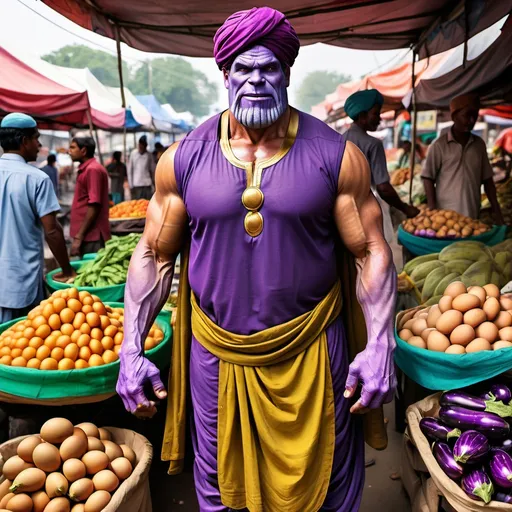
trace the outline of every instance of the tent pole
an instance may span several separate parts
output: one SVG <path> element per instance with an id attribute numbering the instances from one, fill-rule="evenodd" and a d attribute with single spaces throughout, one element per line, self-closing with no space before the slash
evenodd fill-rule
<path id="1" fill-rule="evenodd" d="M 101 150 L 99 138 L 98 133 L 96 126 L 94 126 L 91 115 L 90 110 L 87 110 L 87 114 L 91 138 L 96 139 L 96 144 L 100 160 L 101 165 L 103 165 L 103 156 Z"/>
<path id="2" fill-rule="evenodd" d="M 409 198 L 409 202 L 411 206 L 413 203 L 413 196 L 412 198 L 414 172 L 416 156 L 416 148 L 417 126 L 417 115 L 416 92 L 416 86 L 415 63 L 417 54 L 415 49 L 413 50 L 412 73 L 412 109 L 413 107 L 412 116 L 412 138 L 411 145 L 410 168 L 410 177 Z"/>
<path id="3" fill-rule="evenodd" d="M 121 43 L 120 36 L 120 32 L 119 25 L 115 22 L 116 42 L 117 58 L 119 79 L 120 83 L 121 96 L 122 104 L 122 108 L 126 110 L 126 101 L 124 89 L 124 84 L 122 64 Z M 124 160 L 127 164 L 127 157 L 126 134 L 126 121 L 123 128 L 123 144 Z"/>

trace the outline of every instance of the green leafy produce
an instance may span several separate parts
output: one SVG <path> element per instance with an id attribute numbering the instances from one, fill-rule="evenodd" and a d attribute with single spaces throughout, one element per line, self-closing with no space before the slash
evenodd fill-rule
<path id="1" fill-rule="evenodd" d="M 122 284 L 126 282 L 128 268 L 132 254 L 142 235 L 138 234 L 131 234 L 124 237 L 113 237 L 106 243 L 105 247 L 98 252 L 96 258 L 82 266 L 77 272 L 77 276 L 73 284 L 78 287 L 93 287 L 98 288 Z"/>

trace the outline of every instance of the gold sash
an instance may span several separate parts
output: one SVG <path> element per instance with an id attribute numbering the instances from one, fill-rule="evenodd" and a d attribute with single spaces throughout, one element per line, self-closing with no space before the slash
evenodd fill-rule
<path id="1" fill-rule="evenodd" d="M 169 474 L 177 474 L 182 471 L 185 452 L 185 432 L 189 361 L 192 330 L 191 322 L 192 316 L 191 294 L 188 277 L 188 261 L 189 249 L 188 244 L 181 255 L 181 271 L 176 324 L 173 334 L 173 350 L 168 390 L 169 394 L 166 421 L 162 451 L 162 460 L 170 461 Z M 341 278 L 341 288 L 344 306 L 342 311 L 347 341 L 351 360 L 366 347 L 366 331 L 363 314 L 355 296 L 355 283 L 356 271 L 353 256 L 340 245 L 337 250 L 338 264 L 338 271 Z M 387 436 L 383 420 L 382 408 L 368 412 L 364 417 L 365 441 L 374 449 L 384 449 L 387 445 Z M 254 369 L 267 373 L 272 370 L 273 365 L 266 368 L 256 367 L 238 367 L 238 371 L 252 370 L 252 377 L 258 377 Z M 281 438 L 274 438 L 272 442 L 272 452 L 269 456 L 274 457 L 279 453 Z M 313 343 L 307 350 L 314 348 L 321 359 L 322 343 Z M 244 465 L 237 467 L 230 466 L 228 461 L 225 471 L 235 471 L 242 472 Z M 289 479 L 295 476 L 287 474 L 283 485 L 288 485 Z M 250 489 L 252 484 L 246 481 L 241 488 Z M 264 357 L 265 354 L 251 354 L 251 357 Z M 226 366 L 235 372 L 233 362 Z M 241 414 L 236 411 L 229 411 L 222 414 Z M 247 463 L 251 466 L 258 460 L 252 460 Z M 328 374 L 324 377 L 330 379 L 330 368 Z M 237 377 L 227 374 L 228 379 Z M 296 357 L 294 361 L 298 364 L 300 360 Z M 241 424 L 237 424 L 240 435 Z M 266 468 L 262 468 L 263 476 L 266 472 Z M 325 405 L 323 399 L 319 406 Z M 329 477 L 324 478 L 325 482 L 329 481 Z M 306 351 L 300 357 L 306 357 Z M 332 385 L 328 386 L 332 394 Z M 286 416 L 287 410 L 281 412 Z M 253 450 L 253 445 L 248 447 Z M 221 433 L 219 428 L 219 439 Z M 225 474 L 223 478 L 230 475 Z"/>

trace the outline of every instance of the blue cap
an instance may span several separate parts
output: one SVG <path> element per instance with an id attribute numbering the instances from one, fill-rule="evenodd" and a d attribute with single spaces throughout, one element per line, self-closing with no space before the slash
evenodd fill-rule
<path id="1" fill-rule="evenodd" d="M 24 129 L 33 128 L 37 127 L 37 123 L 31 116 L 21 113 L 10 113 L 2 119 L 0 126 L 2 128 L 13 128 Z"/>

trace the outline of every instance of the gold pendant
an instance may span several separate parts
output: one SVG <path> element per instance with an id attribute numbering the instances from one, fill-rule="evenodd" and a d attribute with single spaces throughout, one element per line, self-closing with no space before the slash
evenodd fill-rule
<path id="1" fill-rule="evenodd" d="M 249 235 L 253 237 L 257 237 L 262 232 L 263 228 L 263 217 L 260 212 L 255 212 L 251 211 L 247 213 L 247 214 L 244 220 L 244 226 L 246 231 Z"/>

